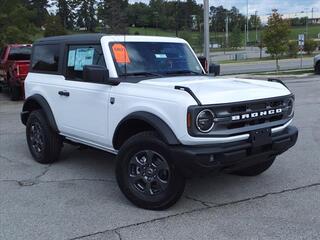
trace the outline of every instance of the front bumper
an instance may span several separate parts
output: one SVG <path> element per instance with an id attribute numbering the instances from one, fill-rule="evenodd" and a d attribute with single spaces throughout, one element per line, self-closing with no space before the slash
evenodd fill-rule
<path id="1" fill-rule="evenodd" d="M 267 160 L 271 157 L 274 157 L 286 151 L 290 148 L 295 145 L 298 137 L 298 128 L 290 126 L 280 132 L 273 133 L 270 140 L 267 144 L 256 146 L 251 139 L 231 143 L 195 146 L 187 146 L 183 145 L 170 147 L 172 157 L 176 165 L 185 176 L 191 176 L 195 174 L 200 174 L 216 170 L 234 171 L 239 169 L 248 167 Z"/>

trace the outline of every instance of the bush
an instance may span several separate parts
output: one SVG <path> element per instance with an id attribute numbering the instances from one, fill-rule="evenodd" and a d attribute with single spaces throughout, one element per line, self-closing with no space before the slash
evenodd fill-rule
<path id="1" fill-rule="evenodd" d="M 312 39 L 309 39 L 305 41 L 304 51 L 308 54 L 310 55 L 311 54 L 316 50 L 317 46 L 317 42 Z"/>
<path id="2" fill-rule="evenodd" d="M 287 55 L 290 57 L 294 57 L 295 59 L 298 55 L 299 49 L 298 43 L 295 41 L 290 41 L 288 44 L 288 50 Z"/>

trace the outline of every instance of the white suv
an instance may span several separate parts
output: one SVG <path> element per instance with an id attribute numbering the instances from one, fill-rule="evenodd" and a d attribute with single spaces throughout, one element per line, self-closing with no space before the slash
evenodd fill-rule
<path id="1" fill-rule="evenodd" d="M 81 144 L 104 150 L 117 155 L 116 176 L 120 188 L 127 198 L 137 206 L 148 209 L 165 209 L 174 204 L 183 193 L 186 177 L 215 170 L 221 170 L 238 175 L 253 176 L 260 174 L 270 167 L 277 156 L 287 150 L 295 144 L 298 136 L 298 130 L 292 126 L 294 96 L 282 82 L 275 80 L 266 81 L 225 78 L 216 78 L 207 74 L 187 42 L 178 38 L 135 36 L 108 36 L 100 34 L 90 34 L 44 38 L 34 43 L 33 47 L 30 72 L 25 83 L 26 100 L 21 114 L 21 120 L 26 126 L 26 133 L 29 149 L 35 160 L 41 163 L 52 163 L 58 159 L 64 142 Z"/>

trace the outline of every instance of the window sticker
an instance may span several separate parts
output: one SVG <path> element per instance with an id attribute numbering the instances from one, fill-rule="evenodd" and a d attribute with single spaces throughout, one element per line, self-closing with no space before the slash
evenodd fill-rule
<path id="1" fill-rule="evenodd" d="M 163 59 L 167 58 L 167 55 L 165 54 L 155 54 L 155 57 L 158 58 L 162 58 Z"/>
<path id="2" fill-rule="evenodd" d="M 75 63 L 75 57 L 76 51 L 74 50 L 70 50 L 68 54 L 68 65 L 66 66 L 70 67 L 74 67 Z"/>
<path id="3" fill-rule="evenodd" d="M 112 45 L 112 49 L 116 62 L 122 64 L 130 64 L 131 61 L 130 60 L 126 47 L 122 44 L 117 43 Z"/>
<path id="4" fill-rule="evenodd" d="M 78 71 L 82 71 L 84 66 L 87 65 L 91 65 L 93 64 L 94 48 L 80 48 L 76 50 L 75 59 L 74 70 Z"/>

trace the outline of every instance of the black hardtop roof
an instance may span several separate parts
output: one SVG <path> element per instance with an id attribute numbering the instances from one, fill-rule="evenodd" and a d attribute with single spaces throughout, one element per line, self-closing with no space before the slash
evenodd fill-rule
<path id="1" fill-rule="evenodd" d="M 57 43 L 87 43 L 85 42 L 93 43 L 97 42 L 98 43 L 102 37 L 106 35 L 106 34 L 99 33 L 96 33 L 92 34 L 80 34 L 70 35 L 56 36 L 43 38 L 36 41 L 35 42 L 34 44 Z"/>

